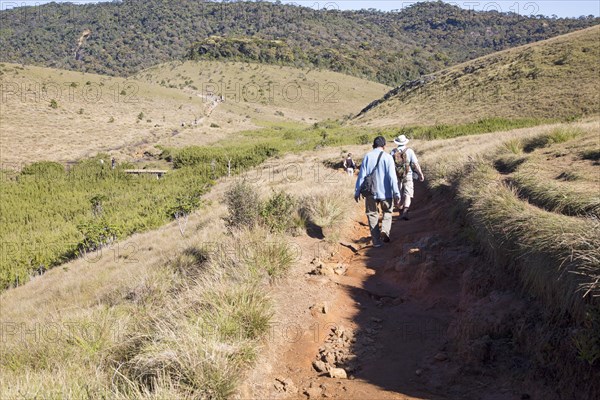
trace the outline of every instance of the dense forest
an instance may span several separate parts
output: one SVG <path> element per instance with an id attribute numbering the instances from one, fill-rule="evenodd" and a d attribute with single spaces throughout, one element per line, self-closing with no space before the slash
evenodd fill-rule
<path id="1" fill-rule="evenodd" d="M 311 68 L 325 68 L 393 85 L 448 66 L 496 51 L 544 39 L 597 24 L 600 20 L 591 16 L 569 19 L 493 11 L 480 12 L 462 9 L 442 2 L 418 3 L 398 11 L 382 12 L 374 10 L 344 11 L 310 8 L 266 2 L 208 2 L 200 0 L 127 0 L 116 2 L 81 5 L 52 3 L 40 6 L 16 8 L 0 12 L 0 61 L 16 62 L 115 75 L 127 75 L 161 62 L 184 58 L 205 59 L 230 59 L 265 62 Z"/>

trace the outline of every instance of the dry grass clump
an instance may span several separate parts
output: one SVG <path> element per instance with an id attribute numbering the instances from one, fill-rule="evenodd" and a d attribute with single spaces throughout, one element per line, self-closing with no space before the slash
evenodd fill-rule
<path id="1" fill-rule="evenodd" d="M 462 181 L 458 196 L 468 204 L 469 213 L 481 237 L 483 242 L 489 241 L 495 254 L 506 256 L 496 258 L 515 261 L 525 288 L 554 306 L 573 315 L 581 315 L 585 297 L 600 295 L 600 286 L 594 285 L 590 271 L 600 271 L 600 227 L 597 221 L 592 219 L 578 219 L 541 210 L 519 199 L 516 192 L 497 179 L 496 172 L 489 166 L 480 164 L 472 175 Z"/>
<path id="2" fill-rule="evenodd" d="M 332 228 L 342 223 L 347 215 L 347 207 L 348 199 L 340 196 L 336 193 L 329 194 L 320 194 L 313 196 L 302 198 L 302 213 L 308 221 L 317 225 L 322 228 Z"/>
<path id="3" fill-rule="evenodd" d="M 519 196 L 525 198 L 531 203 L 546 210 L 572 216 L 591 216 L 597 218 L 600 216 L 600 197 L 598 193 L 577 191 L 573 189 L 560 184 L 545 180 L 541 180 L 536 176 L 526 173 L 517 173 L 511 179 L 512 184 L 518 192 Z"/>
<path id="4" fill-rule="evenodd" d="M 499 172 L 510 175 L 507 179 L 520 197 L 545 210 L 572 216 L 587 216 L 597 218 L 600 214 L 600 196 L 598 192 L 598 176 L 593 167 L 580 160 L 580 153 L 590 152 L 589 146 L 594 146 L 593 138 L 596 134 L 577 127 L 567 125 L 528 139 L 513 139 L 501 146 L 493 162 Z M 580 148 L 587 149 L 581 152 Z M 523 152 L 529 153 L 523 156 Z"/>
<path id="5" fill-rule="evenodd" d="M 582 129 L 567 126 L 565 127 L 558 128 L 547 134 L 543 134 L 530 139 L 526 141 L 523 146 L 523 151 L 530 153 L 537 149 L 548 147 L 552 145 L 566 142 L 584 134 L 585 133 Z"/>

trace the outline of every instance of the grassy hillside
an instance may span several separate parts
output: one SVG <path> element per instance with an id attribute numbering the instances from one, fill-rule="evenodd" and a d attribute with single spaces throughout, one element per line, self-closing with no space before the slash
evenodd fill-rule
<path id="1" fill-rule="evenodd" d="M 327 119 L 340 119 L 362 108 L 368 99 L 374 99 L 389 90 L 388 86 L 338 73 L 325 70 L 302 69 L 253 63 L 206 61 L 189 61 L 162 64 L 140 72 L 131 78 L 144 82 L 154 83 L 164 87 L 177 88 L 189 93 L 206 95 L 210 92 L 217 96 L 223 96 L 225 101 L 221 107 L 227 111 L 241 116 L 250 115 L 255 119 L 262 120 L 310 122 Z"/>
<path id="2" fill-rule="evenodd" d="M 598 60 L 600 56 L 600 25 L 559 37 L 486 56 L 445 70 L 416 81 L 409 82 L 393 90 L 381 99 L 368 106 L 354 121 L 374 126 L 399 125 L 427 125 L 474 122 L 483 118 L 499 117 L 510 118 L 570 118 L 586 115 L 594 115 L 600 113 L 600 86 Z"/>
<path id="3" fill-rule="evenodd" d="M 530 14 L 533 9 L 516 5 L 499 12 L 473 12 L 441 2 L 424 2 L 404 8 L 400 12 L 354 11 L 338 11 L 335 2 L 316 3 L 309 8 L 266 2 L 210 2 L 191 0 L 172 2 L 161 0 L 127 0 L 120 2 L 102 2 L 98 4 L 76 5 L 66 3 L 17 8 L 1 11 L 2 27 L 0 34 L 1 61 L 14 62 L 114 75 L 126 76 L 162 62 L 182 59 L 186 57 L 268 62 L 303 67 L 324 68 L 393 85 L 448 66 L 500 50 L 548 38 L 597 24 L 599 18 L 563 19 L 545 18 Z M 289 55 L 261 53 L 260 44 L 236 42 L 236 38 L 247 40 L 280 40 Z M 205 40 L 214 35 L 225 38 L 218 47 L 212 46 Z"/>
<path id="4" fill-rule="evenodd" d="M 140 159 L 146 151 L 154 151 L 154 143 L 171 147 L 208 144 L 226 138 L 232 138 L 234 133 L 274 123 L 310 124 L 328 118 L 337 118 L 357 112 L 365 103 L 382 95 L 388 88 L 383 85 L 331 72 L 304 71 L 299 69 L 252 64 L 208 62 L 160 65 L 128 79 L 39 67 L 0 64 L 0 80 L 3 90 L 0 118 L 1 129 L 0 146 L 4 167 L 17 169 L 23 164 L 44 160 L 64 162 L 94 155 L 103 152 L 116 156 L 119 161 Z M 213 87 L 222 88 L 226 100 L 214 109 L 212 100 L 199 96 Z M 221 90 L 214 90 L 214 94 L 222 94 Z"/>
<path id="5" fill-rule="evenodd" d="M 452 213 L 458 234 L 476 243 L 490 261 L 476 264 L 470 272 L 463 275 L 463 297 L 467 310 L 455 327 L 460 350 L 469 357 L 477 354 L 477 342 L 491 339 L 490 358 L 499 357 L 502 351 L 493 347 L 503 341 L 534 361 L 531 371 L 537 376 L 543 376 L 563 398 L 596 399 L 600 390 L 597 377 L 600 372 L 600 227 L 598 223 L 600 179 L 598 157 L 600 150 L 598 139 L 598 117 L 579 122 L 549 125 L 506 132 L 413 144 L 424 161 L 430 188 L 447 206 L 443 213 Z M 522 310 L 508 312 L 510 316 L 501 323 L 491 322 L 479 308 L 499 293 L 520 293 L 521 298 L 535 301 L 540 310 L 526 317 Z M 460 152 L 449 152 L 448 148 L 461 148 Z"/>

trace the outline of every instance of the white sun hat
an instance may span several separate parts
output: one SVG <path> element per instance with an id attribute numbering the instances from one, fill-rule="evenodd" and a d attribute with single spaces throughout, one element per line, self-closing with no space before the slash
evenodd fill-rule
<path id="1" fill-rule="evenodd" d="M 400 136 L 394 139 L 394 143 L 399 146 L 401 147 L 405 146 L 409 143 L 409 139 L 404 135 L 400 135 Z"/>

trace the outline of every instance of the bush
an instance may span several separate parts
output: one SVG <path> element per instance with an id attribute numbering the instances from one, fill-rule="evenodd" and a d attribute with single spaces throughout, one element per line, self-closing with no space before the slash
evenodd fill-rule
<path id="1" fill-rule="evenodd" d="M 290 195 L 282 191 L 280 191 L 273 194 L 265 203 L 261 211 L 262 223 L 272 232 L 285 232 L 291 229 L 292 218 L 294 210 L 296 206 L 296 200 Z"/>
<path id="2" fill-rule="evenodd" d="M 365 134 L 363 134 L 358 137 L 358 143 L 362 145 L 366 145 L 370 143 L 371 140 L 370 139 L 369 135 Z"/>
<path id="3" fill-rule="evenodd" d="M 342 197 L 335 194 L 331 194 L 329 195 L 319 195 L 305 198 L 302 202 L 302 214 L 307 220 L 322 228 L 331 228 L 342 222 L 347 208 L 346 200 Z"/>
<path id="4" fill-rule="evenodd" d="M 55 99 L 51 99 L 49 106 L 54 109 L 57 109 L 58 107 L 58 103 Z"/>
<path id="5" fill-rule="evenodd" d="M 55 162 L 44 161 L 31 164 L 24 167 L 21 172 L 22 175 L 32 175 L 41 178 L 48 178 L 65 176 L 65 172 L 64 168 L 62 164 Z"/>
<path id="6" fill-rule="evenodd" d="M 95 251 L 115 241 L 120 234 L 120 229 L 116 226 L 105 221 L 94 222 L 88 222 L 79 224 L 78 229 L 84 237 L 77 246 L 79 253 L 84 254 L 90 251 Z"/>
<path id="7" fill-rule="evenodd" d="M 225 193 L 225 200 L 228 210 L 228 215 L 225 219 L 226 225 L 230 228 L 234 228 L 253 227 L 258 223 L 262 207 L 257 190 L 251 185 L 244 181 L 238 181 Z"/>

